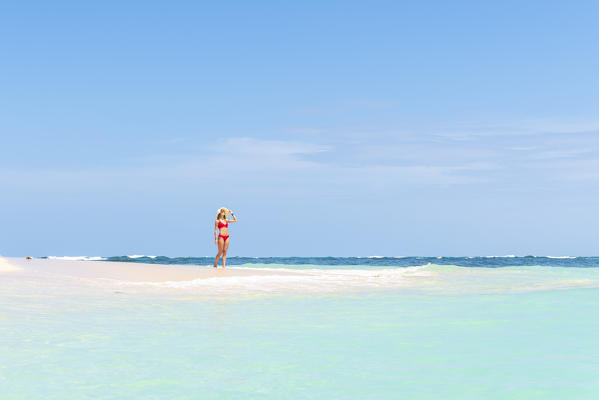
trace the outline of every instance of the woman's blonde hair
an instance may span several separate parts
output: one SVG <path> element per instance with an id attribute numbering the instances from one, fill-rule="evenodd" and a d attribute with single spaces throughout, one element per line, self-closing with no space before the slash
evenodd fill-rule
<path id="1" fill-rule="evenodd" d="M 225 219 L 228 216 L 229 212 L 229 211 L 226 207 L 222 207 L 218 209 L 216 217 L 217 221 L 219 219 L 221 214 L 224 212 L 225 214 Z"/>

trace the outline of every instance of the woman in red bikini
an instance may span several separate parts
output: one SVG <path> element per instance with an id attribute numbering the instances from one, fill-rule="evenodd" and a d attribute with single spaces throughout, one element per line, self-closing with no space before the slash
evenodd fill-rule
<path id="1" fill-rule="evenodd" d="M 214 264 L 214 268 L 217 268 L 217 263 L 222 254 L 223 261 L 222 262 L 224 269 L 226 266 L 226 257 L 229 244 L 228 223 L 233 222 L 237 222 L 236 217 L 232 211 L 223 207 L 218 210 L 216 219 L 215 224 L 215 243 L 218 247 L 218 253 L 216 256 Z M 233 219 L 229 220 L 226 218 L 228 214 L 232 215 Z"/>

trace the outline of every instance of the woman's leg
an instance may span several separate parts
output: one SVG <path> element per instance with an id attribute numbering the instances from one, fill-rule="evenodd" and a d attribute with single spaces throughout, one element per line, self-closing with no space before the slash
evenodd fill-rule
<path id="1" fill-rule="evenodd" d="M 227 253 L 229 246 L 230 238 L 229 238 L 224 242 L 223 251 L 223 268 L 227 267 L 226 266 L 226 259 Z"/>
<path id="2" fill-rule="evenodd" d="M 217 268 L 217 264 L 220 257 L 223 252 L 224 245 L 224 241 L 220 236 L 218 239 L 218 253 L 216 256 L 214 264 L 214 268 Z M 224 262 L 224 257 L 223 260 Z"/>

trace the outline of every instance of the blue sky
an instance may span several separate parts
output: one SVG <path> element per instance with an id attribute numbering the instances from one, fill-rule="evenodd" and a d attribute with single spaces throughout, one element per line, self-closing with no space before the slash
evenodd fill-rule
<path id="1" fill-rule="evenodd" d="M 265 256 L 354 255 L 597 255 L 599 175 L 599 31 L 597 2 L 434 2 L 180 2 L 23 2 L 0 5 L 0 224 L 0 253 L 8 256 L 157 254 L 206 256 L 215 253 L 212 228 L 216 209 L 223 204 L 238 212 L 240 223 L 231 228 L 231 255 Z"/>

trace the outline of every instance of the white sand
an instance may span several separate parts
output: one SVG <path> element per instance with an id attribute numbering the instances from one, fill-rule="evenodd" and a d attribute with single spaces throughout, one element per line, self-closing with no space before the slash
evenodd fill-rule
<path id="1" fill-rule="evenodd" d="M 147 264 L 139 263 L 96 261 L 82 261 L 58 259 L 41 259 L 7 258 L 8 263 L 12 265 L 11 271 L 0 275 L 0 295 L 29 295 L 69 293 L 73 294 L 158 292 L 165 293 L 184 293 L 201 296 L 210 295 L 282 293 L 335 293 L 385 289 L 394 289 L 417 286 L 422 287 L 431 285 L 433 280 L 430 272 L 422 271 L 422 267 L 417 267 L 373 270 L 357 269 L 326 269 L 314 268 L 300 269 L 232 267 L 215 269 L 209 266 Z"/>
<path id="2" fill-rule="evenodd" d="M 240 277 L 274 275 L 293 275 L 297 272 L 283 270 L 279 271 L 229 267 L 224 270 L 221 266 L 217 269 L 210 266 L 196 266 L 188 265 L 184 266 L 120 262 L 96 261 L 76 261 L 56 259 L 35 259 L 27 260 L 23 258 L 8 258 L 6 265 L 13 270 L 21 270 L 28 273 L 40 273 L 57 277 L 82 278 L 87 280 L 102 279 L 137 282 L 162 282 L 187 281 L 220 277 Z"/>
<path id="3" fill-rule="evenodd" d="M 0 256 L 0 273 L 7 272 L 17 271 L 21 269 L 21 268 L 15 266 L 7 261 L 7 260 Z"/>
<path id="4" fill-rule="evenodd" d="M 302 279 L 305 274 L 300 271 L 231 267 L 214 269 L 210 266 L 199 266 L 187 265 L 183 266 L 120 262 L 94 261 L 81 261 L 58 259 L 44 259 L 6 258 L 0 260 L 0 296 L 37 297 L 44 296 L 83 295 L 98 295 L 120 293 L 149 293 L 186 294 L 201 296 L 226 293 L 235 294 L 272 292 L 273 288 L 268 287 L 270 281 Z"/>

